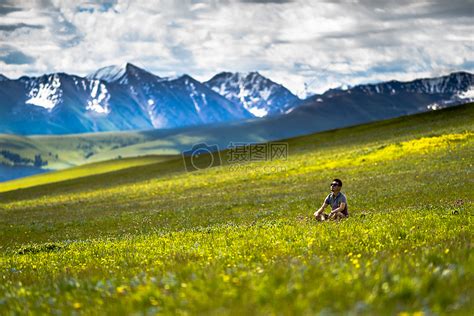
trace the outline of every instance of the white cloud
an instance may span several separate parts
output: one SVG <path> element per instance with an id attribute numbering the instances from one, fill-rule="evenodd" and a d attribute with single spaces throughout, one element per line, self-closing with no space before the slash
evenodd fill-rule
<path id="1" fill-rule="evenodd" d="M 207 80 L 219 71 L 259 71 L 273 80 L 283 84 L 299 95 L 305 95 L 305 82 L 310 92 L 320 92 L 332 87 L 391 79 L 408 80 L 420 76 L 435 76 L 458 70 L 474 70 L 473 58 L 474 24 L 471 14 L 474 9 L 473 1 L 434 1 L 389 3 L 365 0 L 358 3 L 345 1 L 246 1 L 190 0 L 86 1 L 47 0 L 41 1 L 14 1 L 0 7 L 0 42 L 8 45 L 8 59 L 0 57 L 0 72 L 12 78 L 26 74 L 30 75 L 59 71 L 84 75 L 106 65 L 132 62 L 161 76 L 188 73 L 200 80 Z M 29 63 L 11 63 L 13 56 L 23 56 Z"/>

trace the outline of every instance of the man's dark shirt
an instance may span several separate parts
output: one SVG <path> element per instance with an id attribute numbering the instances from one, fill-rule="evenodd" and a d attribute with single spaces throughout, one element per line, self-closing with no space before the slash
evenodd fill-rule
<path id="1" fill-rule="evenodd" d="M 332 192 L 326 197 L 325 202 L 325 204 L 327 204 L 331 206 L 332 210 L 334 210 L 338 208 L 342 202 L 345 203 L 345 207 L 344 210 L 340 211 L 346 216 L 348 216 L 348 208 L 346 196 L 342 193 L 340 191 L 336 197 L 335 198 L 333 192 Z"/>

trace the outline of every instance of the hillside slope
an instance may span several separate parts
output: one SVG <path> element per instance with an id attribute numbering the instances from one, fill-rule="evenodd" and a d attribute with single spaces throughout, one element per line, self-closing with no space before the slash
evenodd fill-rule
<path id="1" fill-rule="evenodd" d="M 93 144 L 99 149 L 108 148 L 97 154 L 96 162 L 83 160 L 84 165 L 56 172 L 0 183 L 0 192 L 8 191 L 16 188 L 33 186 L 38 183 L 56 182 L 62 179 L 73 179 L 77 177 L 105 173 L 126 168 L 172 160 L 171 166 L 167 163 L 163 164 L 167 170 L 178 172 L 185 170 L 180 151 L 190 149 L 193 143 L 212 140 L 209 144 L 218 144 L 222 150 L 220 154 L 223 164 L 227 164 L 226 158 L 228 154 L 227 144 L 233 140 L 238 140 L 244 142 L 264 142 L 267 138 L 257 132 L 245 134 L 245 130 L 222 126 L 210 126 L 200 129 L 197 134 L 194 129 L 182 129 L 178 135 L 174 135 L 174 131 L 170 130 L 168 135 L 163 131 L 130 132 L 116 133 L 88 134 L 81 137 L 73 136 L 66 136 L 63 142 L 57 143 L 62 139 L 55 136 L 40 136 L 36 138 L 41 141 L 35 143 L 30 140 L 24 147 L 43 146 L 47 147 L 49 143 L 62 149 L 66 153 L 74 152 L 73 146 L 83 148 L 88 144 Z M 300 146 L 302 140 L 310 141 L 316 139 L 322 141 L 326 138 L 332 138 L 333 133 L 346 133 L 348 139 L 360 139 L 361 135 L 353 136 L 353 132 L 362 129 L 366 132 L 363 135 L 373 137 L 370 132 L 379 128 L 392 125 L 402 125 L 404 130 L 420 130 L 426 127 L 426 119 L 436 122 L 440 116 L 447 120 L 448 126 L 451 122 L 458 121 L 466 128 L 471 129 L 468 123 L 474 118 L 474 104 L 466 104 L 453 108 L 445 109 L 440 112 L 426 113 L 361 125 L 353 127 L 325 132 L 282 140 L 291 146 L 291 151 L 301 151 L 306 146 Z M 166 144 L 179 144 L 166 151 Z M 15 136 L 14 142 L 21 145 L 20 137 Z M 388 137 L 392 137 L 391 131 L 387 131 Z M 212 132 L 219 131 L 219 136 Z M 152 140 L 158 136 L 160 140 Z M 449 112 L 454 114 L 451 119 Z M 119 177 L 123 177 L 122 170 Z M 114 177 L 111 173 L 107 177 Z M 149 173 L 150 177 L 156 176 Z M 239 134 L 243 131 L 243 135 Z M 171 141 L 174 137 L 175 141 Z"/>
<path id="2" fill-rule="evenodd" d="M 313 109 L 302 107 L 287 115 L 221 124 L 185 128 L 141 131 L 81 134 L 61 136 L 36 136 L 24 137 L 8 135 L 0 135 L 0 162 L 11 164 L 16 162 L 2 157 L 2 151 L 7 151 L 27 160 L 27 167 L 33 167 L 37 154 L 47 164 L 32 168 L 30 172 L 36 170 L 41 173 L 43 169 L 57 170 L 88 163 L 97 162 L 120 158 L 154 155 L 175 155 L 192 148 L 193 144 L 204 143 L 216 145 L 222 150 L 226 148 L 233 142 L 242 142 L 253 143 L 270 141 L 309 134 L 330 129 L 348 127 L 351 115 L 348 111 L 339 120 L 330 120 L 331 113 L 321 114 Z M 13 179 L 24 174 L 16 175 L 16 169 L 5 169 L 6 176 L 11 172 L 9 179 Z M 360 123 L 364 123 L 365 119 L 360 119 Z"/>

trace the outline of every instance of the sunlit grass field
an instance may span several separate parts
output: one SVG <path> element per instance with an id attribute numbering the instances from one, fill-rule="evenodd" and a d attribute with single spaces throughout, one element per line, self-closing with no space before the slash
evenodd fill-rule
<path id="1" fill-rule="evenodd" d="M 32 313 L 69 314 L 76 312 L 87 314 L 273 314 L 430 315 L 445 314 L 472 315 L 474 311 L 473 207 L 474 105 L 470 105 L 290 139 L 288 159 L 240 164 L 226 163 L 228 152 L 220 152 L 224 165 L 193 172 L 185 172 L 182 159 L 171 160 L 7 192 L 0 193 L 0 314 Z M 329 192 L 329 184 L 335 176 L 345 182 L 342 189 L 348 199 L 350 217 L 344 221 L 318 223 L 311 217 Z"/>

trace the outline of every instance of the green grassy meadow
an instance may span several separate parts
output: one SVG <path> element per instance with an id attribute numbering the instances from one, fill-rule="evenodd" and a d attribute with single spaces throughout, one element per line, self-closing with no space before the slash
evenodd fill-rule
<path id="1" fill-rule="evenodd" d="M 473 204 L 474 104 L 288 139 L 288 159 L 237 164 L 226 161 L 229 151 L 220 152 L 223 165 L 187 173 L 180 157 L 154 161 L 152 156 L 146 163 L 111 168 L 122 160 L 106 162 L 111 169 L 101 174 L 84 171 L 79 177 L 68 175 L 68 169 L 56 173 L 54 182 L 47 182 L 48 173 L 25 179 L 30 187 L 21 189 L 9 182 L 0 183 L 0 314 L 147 314 L 324 315 L 472 315 L 474 311 Z M 342 179 L 351 217 L 338 222 L 316 222 L 312 216 L 329 192 L 329 183 L 336 177 Z"/>

